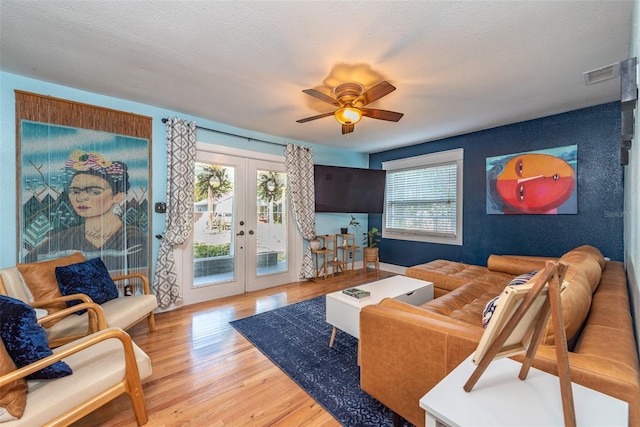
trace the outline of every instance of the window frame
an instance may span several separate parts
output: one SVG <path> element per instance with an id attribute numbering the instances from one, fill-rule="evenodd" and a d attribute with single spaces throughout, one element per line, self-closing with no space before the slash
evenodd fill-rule
<path id="1" fill-rule="evenodd" d="M 382 237 L 392 239 L 454 245 L 462 246 L 463 242 L 463 178 L 464 148 L 456 149 L 432 153 L 401 159 L 382 162 L 382 168 L 388 172 L 435 167 L 448 164 L 456 164 L 456 231 L 455 236 L 450 237 L 442 235 L 423 233 L 417 233 L 411 230 L 401 231 L 388 229 L 386 225 L 387 201 L 387 188 L 385 184 L 385 201 L 382 218 Z"/>

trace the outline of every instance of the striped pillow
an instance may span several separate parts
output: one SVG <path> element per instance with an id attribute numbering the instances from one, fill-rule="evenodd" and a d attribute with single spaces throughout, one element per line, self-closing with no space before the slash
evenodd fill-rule
<path id="1" fill-rule="evenodd" d="M 498 301 L 502 293 L 490 300 L 486 305 L 483 311 L 482 320 L 482 324 L 483 328 L 486 328 L 497 306 Z M 538 271 L 537 270 L 528 273 L 522 274 L 514 278 L 510 282 L 507 286 L 519 286 L 528 283 L 531 279 Z"/>

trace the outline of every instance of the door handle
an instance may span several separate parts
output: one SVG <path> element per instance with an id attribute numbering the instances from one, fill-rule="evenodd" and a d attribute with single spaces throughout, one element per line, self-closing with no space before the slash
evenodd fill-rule
<path id="1" fill-rule="evenodd" d="M 242 236 L 245 234 L 244 231 L 241 231 L 235 235 Z"/>
<path id="2" fill-rule="evenodd" d="M 248 234 L 249 233 L 251 235 L 255 234 L 254 233 L 254 231 L 253 230 L 249 230 Z"/>

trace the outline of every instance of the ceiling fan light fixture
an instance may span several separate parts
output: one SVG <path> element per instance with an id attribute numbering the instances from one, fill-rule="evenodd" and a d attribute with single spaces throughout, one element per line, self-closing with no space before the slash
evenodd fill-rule
<path id="1" fill-rule="evenodd" d="M 396 88 L 390 83 L 386 81 L 382 81 L 365 91 L 362 85 L 358 83 L 344 83 L 337 86 L 333 89 L 334 97 L 328 95 L 315 89 L 306 89 L 302 92 L 333 106 L 338 108 L 338 111 L 324 113 L 298 120 L 297 123 L 304 123 L 333 115 L 337 121 L 341 124 L 343 136 L 354 132 L 355 124 L 359 122 L 363 115 L 369 118 L 394 122 L 398 122 L 403 117 L 403 113 L 372 108 L 363 108 L 369 104 L 372 103 L 394 91 Z"/>
<path id="2" fill-rule="evenodd" d="M 350 125 L 358 123 L 362 117 L 362 113 L 359 109 L 352 107 L 345 107 L 338 109 L 335 113 L 335 117 L 338 122 L 344 125 Z"/>

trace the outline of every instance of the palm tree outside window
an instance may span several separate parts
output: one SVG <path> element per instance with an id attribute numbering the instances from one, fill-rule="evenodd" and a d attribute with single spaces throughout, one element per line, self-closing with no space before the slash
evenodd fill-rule
<path id="1" fill-rule="evenodd" d="M 198 164 L 195 166 L 201 170 L 196 173 L 196 177 L 194 201 L 197 202 L 207 198 L 208 204 L 209 225 L 210 229 L 214 229 L 214 203 L 232 190 L 232 182 L 227 178 L 227 169 L 216 165 L 204 165 Z"/>

